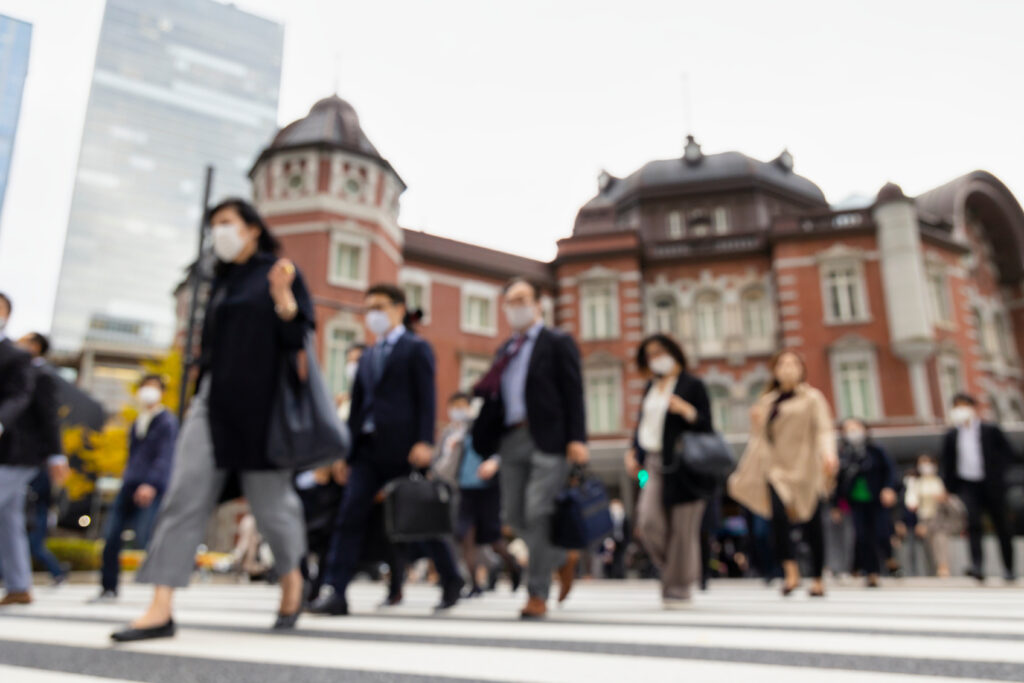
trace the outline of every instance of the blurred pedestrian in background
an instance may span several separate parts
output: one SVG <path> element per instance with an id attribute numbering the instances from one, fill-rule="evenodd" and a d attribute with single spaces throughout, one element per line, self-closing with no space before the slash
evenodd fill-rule
<path id="1" fill-rule="evenodd" d="M 958 510 L 953 510 L 950 504 L 950 497 L 940 476 L 934 459 L 929 454 L 923 454 L 918 457 L 915 476 L 907 478 L 904 503 L 908 511 L 915 514 L 914 535 L 927 543 L 928 553 L 936 575 L 940 577 L 950 577 L 949 552 L 949 532 L 950 522 L 957 523 L 949 517 L 957 516 Z"/>

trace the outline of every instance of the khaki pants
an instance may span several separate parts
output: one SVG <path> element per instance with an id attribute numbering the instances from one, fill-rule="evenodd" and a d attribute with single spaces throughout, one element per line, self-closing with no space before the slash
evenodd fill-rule
<path id="1" fill-rule="evenodd" d="M 671 599 L 689 599 L 691 587 L 701 576 L 700 529 L 706 502 L 702 500 L 676 505 L 667 510 L 663 503 L 663 478 L 661 472 L 662 459 L 660 453 L 647 453 L 645 465 L 649 473 L 649 480 L 640 493 L 637 510 L 637 530 L 645 549 L 660 572 L 663 597 Z"/>

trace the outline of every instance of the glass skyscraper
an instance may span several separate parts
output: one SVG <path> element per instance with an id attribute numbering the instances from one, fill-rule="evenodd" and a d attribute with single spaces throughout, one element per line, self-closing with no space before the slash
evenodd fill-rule
<path id="1" fill-rule="evenodd" d="M 0 215 L 2 211 L 21 106 L 22 93 L 27 73 L 32 30 L 32 25 L 0 14 Z"/>
<path id="2" fill-rule="evenodd" d="M 172 291 L 195 254 L 205 164 L 214 165 L 213 199 L 229 195 L 250 196 L 247 170 L 275 131 L 284 26 L 212 0 L 106 0 L 86 116 L 55 308 L 52 337 L 58 351 L 77 351 L 87 340 L 129 347 L 164 347 L 173 339 L 175 315 Z"/>

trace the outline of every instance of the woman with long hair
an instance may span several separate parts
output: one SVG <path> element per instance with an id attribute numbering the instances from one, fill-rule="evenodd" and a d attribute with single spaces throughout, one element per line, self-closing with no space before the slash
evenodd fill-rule
<path id="1" fill-rule="evenodd" d="M 302 374 L 305 337 L 315 324 L 312 303 L 302 278 L 290 261 L 278 257 L 279 245 L 253 206 L 241 199 L 228 199 L 208 211 L 213 247 L 218 263 L 203 324 L 198 389 L 183 424 L 177 444 L 171 484 L 160 509 L 148 556 L 138 575 L 138 581 L 155 585 L 152 601 L 146 612 L 126 629 L 112 634 L 114 641 L 123 642 L 173 636 L 176 628 L 171 613 L 174 589 L 187 587 L 207 523 L 229 480 L 237 479 L 254 516 L 260 532 L 272 549 L 282 594 L 275 629 L 293 629 L 301 609 L 303 584 L 299 564 L 305 552 L 305 534 L 301 503 L 292 485 L 293 472 L 273 468 L 267 457 L 268 429 L 282 361 L 286 353 L 296 353 Z"/>
<path id="2" fill-rule="evenodd" d="M 728 492 L 732 498 L 760 516 L 771 519 L 776 556 L 781 561 L 784 572 L 783 596 L 791 594 L 801 582 L 792 536 L 793 527 L 800 527 L 811 552 L 812 597 L 823 596 L 824 539 L 821 512 L 823 499 L 838 468 L 837 446 L 831 410 L 822 392 L 806 383 L 806 367 L 801 357 L 793 350 L 783 350 L 772 359 L 773 380 L 751 411 L 751 439 L 739 465 L 728 481 Z"/>
<path id="3" fill-rule="evenodd" d="M 663 603 L 666 609 L 685 607 L 690 602 L 692 585 L 701 579 L 700 529 L 707 498 L 714 490 L 715 482 L 693 472 L 687 467 L 677 445 L 685 431 L 710 432 L 712 428 L 710 404 L 706 388 L 701 380 L 687 371 L 686 357 L 677 343 L 665 334 L 654 334 L 642 341 L 637 351 L 636 362 L 639 369 L 649 377 L 634 438 L 634 446 L 625 454 L 625 467 L 635 477 L 643 466 L 649 473 L 648 482 L 641 491 L 637 508 L 637 528 L 641 541 L 660 573 Z"/>

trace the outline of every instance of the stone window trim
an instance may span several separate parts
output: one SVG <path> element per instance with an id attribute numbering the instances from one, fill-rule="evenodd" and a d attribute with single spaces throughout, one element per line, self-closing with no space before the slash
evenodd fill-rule
<path id="1" fill-rule="evenodd" d="M 423 314 L 422 324 L 426 325 L 430 323 L 432 304 L 432 279 L 430 275 L 427 271 L 415 268 L 402 268 L 399 274 L 399 284 L 403 289 L 408 285 L 415 285 L 422 288 L 423 298 L 422 306 Z"/>
<path id="2" fill-rule="evenodd" d="M 613 388 L 612 402 L 614 407 L 612 413 L 614 423 L 606 427 L 595 425 L 595 421 L 590 411 L 594 409 L 590 404 L 586 404 L 588 433 L 596 436 L 601 435 L 612 435 L 621 433 L 624 429 L 623 410 L 624 391 L 623 386 L 623 368 L 621 362 L 605 354 L 596 354 L 583 362 L 584 395 L 589 399 L 591 384 L 594 380 L 611 380 Z"/>
<path id="3" fill-rule="evenodd" d="M 474 282 L 470 281 L 463 284 L 460 289 L 460 330 L 465 333 L 495 338 L 498 332 L 498 309 L 500 289 L 499 287 L 481 282 Z M 483 299 L 489 302 L 488 321 L 484 325 L 479 326 L 468 320 L 469 304 L 471 298 Z"/>
<path id="4" fill-rule="evenodd" d="M 333 349 L 340 352 L 342 363 L 350 347 L 358 343 L 365 343 L 365 337 L 363 325 L 351 314 L 340 314 L 328 320 L 324 326 L 321 366 L 328 382 L 328 386 L 337 394 L 337 389 L 335 385 L 336 375 L 339 369 L 332 366 L 331 359 L 332 346 L 337 332 L 350 333 L 351 340 L 345 348 Z M 345 387 L 344 391 L 351 391 L 351 387 Z M 344 372 L 343 365 L 339 371 Z"/>
<path id="5" fill-rule="evenodd" d="M 459 354 L 459 391 L 471 391 L 473 383 L 489 370 L 492 362 L 491 357 L 463 352 Z"/>
<path id="6" fill-rule="evenodd" d="M 578 286 L 580 318 L 580 337 L 582 341 L 598 341 L 619 339 L 621 335 L 621 328 L 619 298 L 620 290 L 617 278 L 605 277 L 589 277 L 581 280 Z M 607 288 L 610 308 L 608 325 L 610 329 L 602 331 L 596 329 L 596 321 L 591 320 L 590 305 L 591 298 L 597 295 L 600 288 Z"/>
<path id="7" fill-rule="evenodd" d="M 368 237 L 346 229 L 340 228 L 331 231 L 330 240 L 330 247 L 328 251 L 328 259 L 327 280 L 329 285 L 354 289 L 365 291 L 368 287 L 369 255 L 371 242 Z M 351 279 L 339 276 L 337 272 L 338 247 L 347 246 L 359 249 L 359 270 L 358 277 Z"/>
<path id="8" fill-rule="evenodd" d="M 925 266 L 925 273 L 927 284 L 930 310 L 932 314 L 933 324 L 937 327 L 951 331 L 956 329 L 955 320 L 956 311 L 955 310 L 951 279 L 948 267 L 941 260 L 933 259 L 928 259 Z M 942 296 L 944 300 L 938 301 L 935 298 L 936 293 L 933 289 L 933 281 L 937 278 L 941 278 Z"/>
<path id="9" fill-rule="evenodd" d="M 837 419 L 845 417 L 856 417 L 870 421 L 884 420 L 885 414 L 878 372 L 877 350 L 871 342 L 861 339 L 853 338 L 840 340 L 831 346 L 828 351 L 834 401 L 834 409 Z M 868 398 L 872 403 L 873 411 L 866 415 L 853 414 L 852 407 L 845 405 L 841 390 L 840 365 L 849 362 L 865 362 L 868 369 Z"/>
<path id="10" fill-rule="evenodd" d="M 823 312 L 823 323 L 827 326 L 860 325 L 873 322 L 868 302 L 865 273 L 863 264 L 864 258 L 852 254 L 838 258 L 828 258 L 819 261 L 819 274 Z M 854 299 L 853 304 L 858 307 L 858 315 L 847 318 L 837 317 L 831 307 L 829 289 L 829 274 L 841 269 L 852 269 L 854 276 Z"/>
<path id="11" fill-rule="evenodd" d="M 936 355 L 936 370 L 938 381 L 938 385 L 942 407 L 942 414 L 947 417 L 952 405 L 953 396 L 959 391 L 963 391 L 965 386 L 963 365 L 959 353 L 954 350 L 948 350 Z M 948 388 L 944 380 L 952 369 L 956 375 L 956 385 Z"/>

